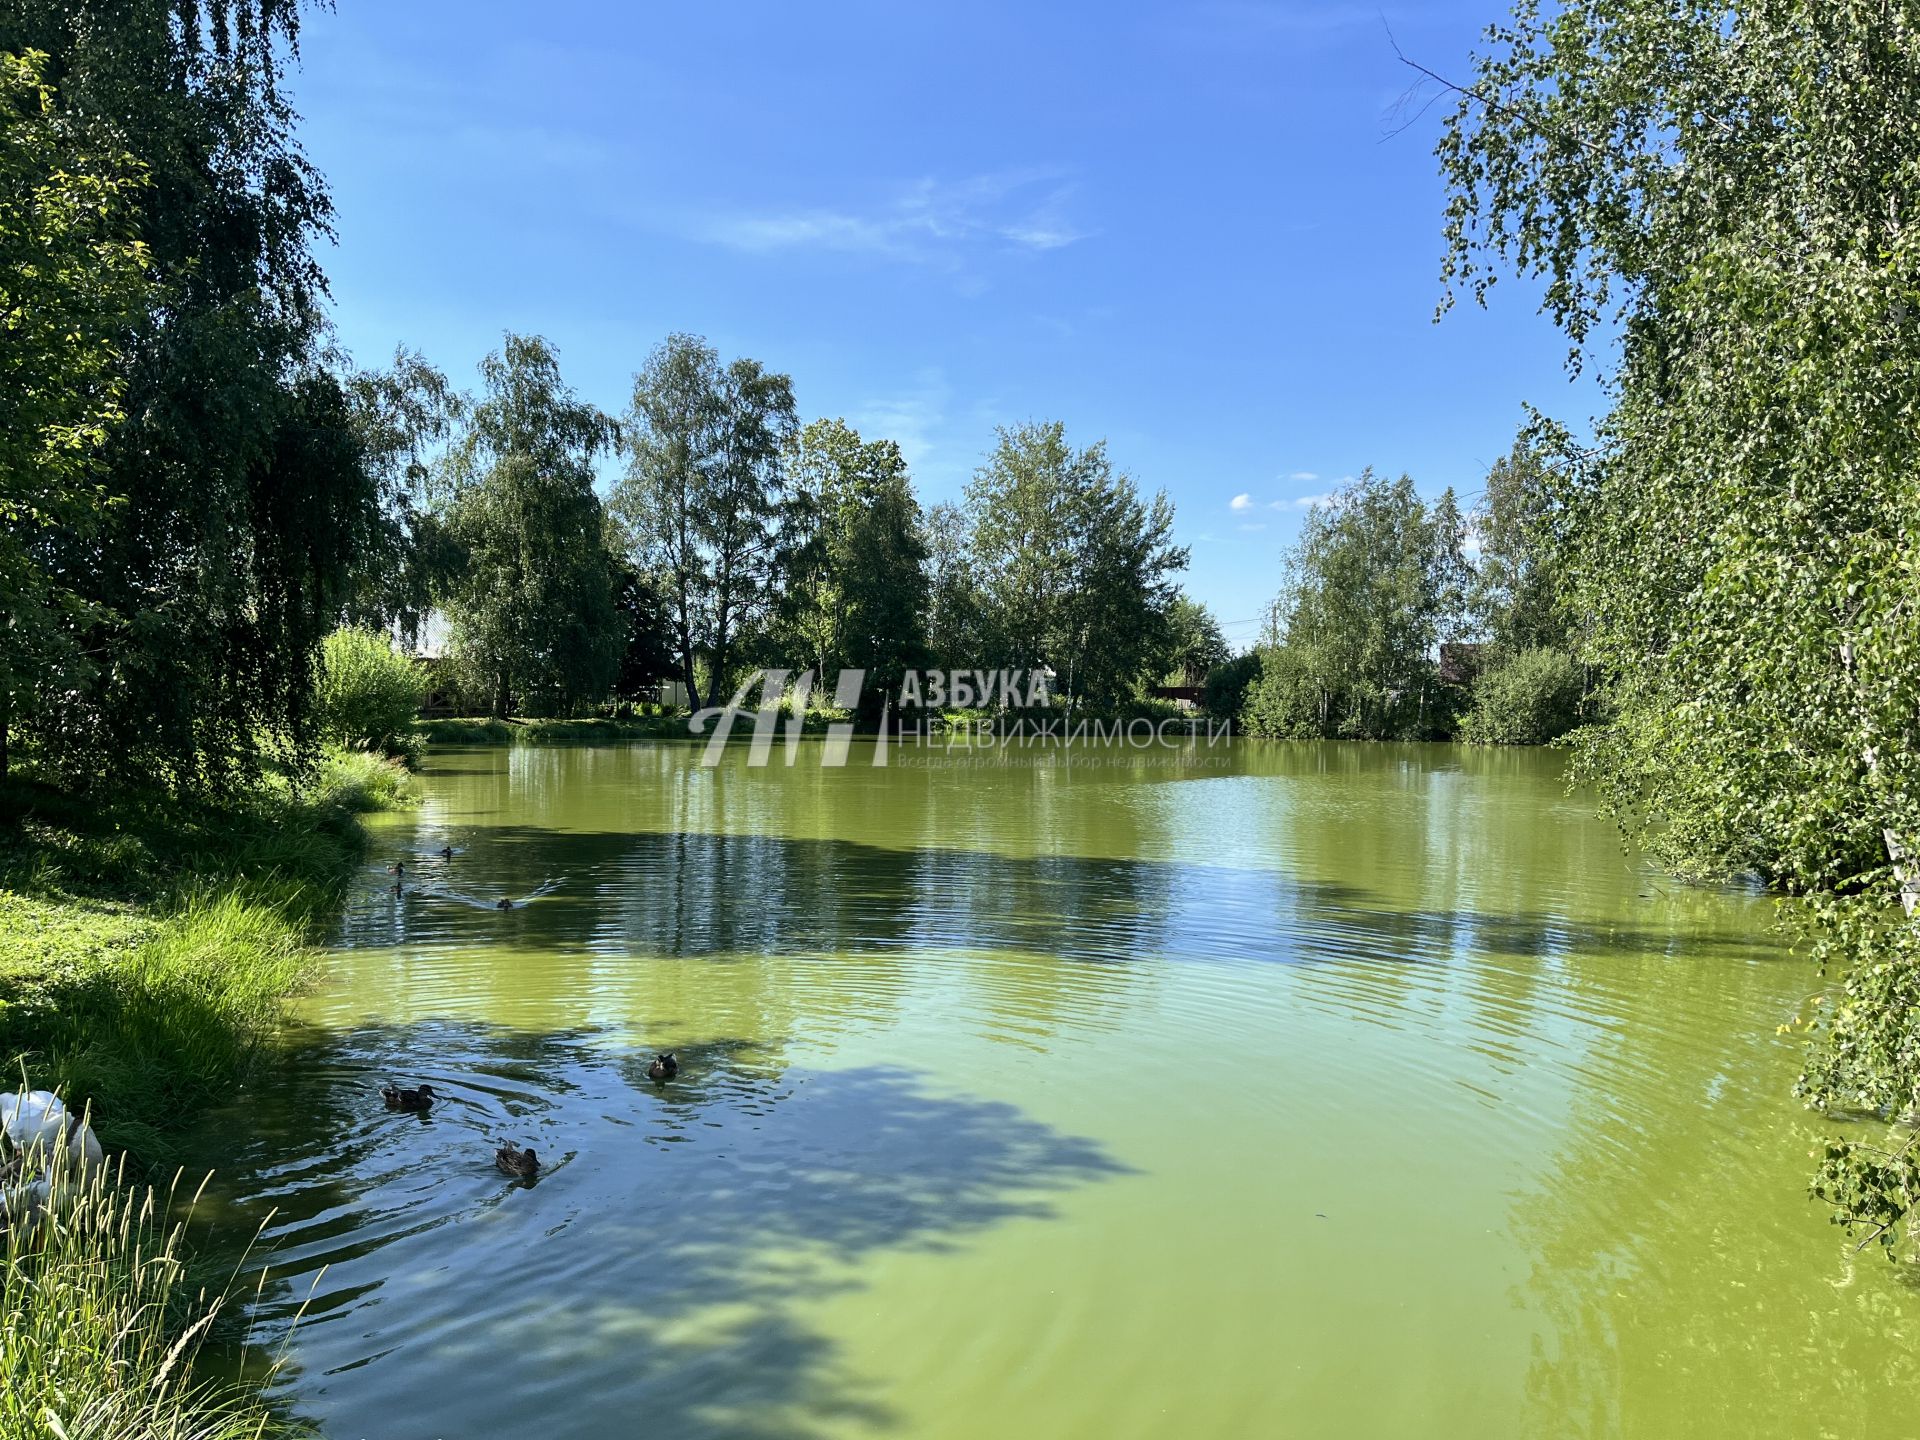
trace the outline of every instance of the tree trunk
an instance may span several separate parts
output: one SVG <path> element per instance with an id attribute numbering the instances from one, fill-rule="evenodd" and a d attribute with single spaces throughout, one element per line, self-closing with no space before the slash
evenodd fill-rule
<path id="1" fill-rule="evenodd" d="M 709 679 L 709 697 L 707 702 L 708 708 L 719 708 L 722 704 L 723 687 L 725 683 L 726 645 L 722 642 L 716 644 L 712 660 L 712 668 Z"/>
<path id="2" fill-rule="evenodd" d="M 684 685 L 689 709 L 694 710 L 700 709 L 695 667 L 691 647 L 686 647 L 681 650 L 681 678 Z"/>

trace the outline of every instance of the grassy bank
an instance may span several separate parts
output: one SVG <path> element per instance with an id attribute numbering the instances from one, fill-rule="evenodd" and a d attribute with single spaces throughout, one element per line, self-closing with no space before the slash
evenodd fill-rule
<path id="1" fill-rule="evenodd" d="M 154 795 L 80 799 L 24 782 L 0 791 L 0 1051 L 9 1077 L 60 1090 L 74 1105 L 92 1105 L 102 1140 L 152 1162 L 166 1159 L 168 1138 L 206 1102 L 243 1078 L 278 1021 L 281 1001 L 299 984 L 314 929 L 331 918 L 365 842 L 356 815 L 398 803 L 406 780 L 397 767 L 368 756 L 339 754 L 302 790 L 277 782 L 223 804 L 192 804 Z"/>
<path id="2" fill-rule="evenodd" d="M 426 744 L 461 745 L 516 743 L 586 742 L 688 737 L 688 720 L 684 712 L 621 718 L 539 719 L 474 717 L 425 719 L 419 722 L 416 733 Z"/>
<path id="3" fill-rule="evenodd" d="M 0 788 L 0 1052 L 10 1084 L 56 1089 L 76 1107 L 90 1108 L 99 1135 L 117 1159 L 29 1226 L 7 1230 L 0 1346 L 0 1440 L 27 1436 L 223 1438 L 270 1433 L 279 1423 L 255 1395 L 196 1386 L 191 1361 L 222 1300 L 190 1287 L 167 1197 L 154 1197 L 142 1178 L 167 1162 L 174 1137 L 210 1102 L 245 1081 L 267 1051 L 287 1000 L 310 969 L 310 943 L 334 915 L 366 843 L 357 815 L 404 802 L 405 773 L 370 756 L 335 754 L 301 789 L 275 780 L 222 804 L 190 803 L 159 795 L 78 798 L 22 780 Z"/>

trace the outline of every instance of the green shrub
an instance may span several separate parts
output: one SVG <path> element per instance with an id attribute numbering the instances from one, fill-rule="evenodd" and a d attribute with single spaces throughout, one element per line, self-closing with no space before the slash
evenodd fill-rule
<path id="1" fill-rule="evenodd" d="M 1205 679 L 1202 704 L 1206 713 L 1216 719 L 1242 723 L 1249 689 L 1262 673 L 1261 653 L 1255 649 L 1212 668 Z"/>
<path id="2" fill-rule="evenodd" d="M 1519 651 L 1486 667 L 1474 683 L 1472 705 L 1461 724 L 1461 739 L 1477 744 L 1544 745 L 1563 736 L 1580 724 L 1585 682 L 1579 666 L 1568 656 L 1552 649 L 1536 648 Z"/>
<path id="3" fill-rule="evenodd" d="M 395 651 L 388 637 L 375 631 L 344 627 L 333 632 L 323 641 L 318 710 L 323 737 L 342 745 L 394 755 L 405 754 L 408 737 L 427 690 L 426 675 L 408 658 Z"/>
<path id="4" fill-rule="evenodd" d="M 1241 709 L 1241 723 L 1248 734 L 1272 738 L 1308 738 L 1323 734 L 1323 694 L 1295 649 L 1287 647 L 1266 647 L 1255 652 L 1255 673 L 1247 681 Z"/>

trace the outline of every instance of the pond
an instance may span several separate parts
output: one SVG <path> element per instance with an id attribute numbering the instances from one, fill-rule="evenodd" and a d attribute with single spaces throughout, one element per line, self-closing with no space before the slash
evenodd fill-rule
<path id="1" fill-rule="evenodd" d="M 1676 886 L 1633 855 L 1564 783 L 1556 752 L 1204 741 L 1177 749 L 892 747 L 883 767 L 863 744 L 838 768 L 812 743 L 762 769 L 737 745 L 712 769 L 686 744 L 436 750 L 418 810 L 385 821 L 319 987 L 301 1002 L 285 1073 L 211 1120 L 194 1155 L 219 1169 L 214 1205 L 267 1226 L 271 1272 L 256 1313 L 270 1341 L 292 1329 L 282 1393 L 329 1436 L 847 1436 L 1786 1436 L 1879 1434 L 1920 1395 L 1919 1298 L 1877 1254 L 1855 1255 L 1803 1192 L 1818 1129 L 1789 1096 L 1799 1042 L 1776 1032 L 1819 990 L 1819 977 L 1772 938 L 1764 898 Z M 427 1117 L 386 1112 L 378 1088 L 429 1080 L 444 1098 Z M 529 1185 L 494 1170 L 496 1144 L 533 1145 L 547 1168 Z M 645 1070 L 667 1048 L 682 1068 L 661 1086 Z"/>

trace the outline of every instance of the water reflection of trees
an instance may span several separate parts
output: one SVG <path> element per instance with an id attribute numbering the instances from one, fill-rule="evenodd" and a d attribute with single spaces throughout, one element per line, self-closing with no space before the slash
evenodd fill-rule
<path id="1" fill-rule="evenodd" d="M 249 1176 L 246 1199 L 214 1198 L 251 1217 L 270 1207 L 273 1279 L 260 1313 L 267 1337 L 284 1327 L 317 1279 L 287 1383 L 298 1409 L 336 1433 L 490 1434 L 524 1425 L 549 1436 L 621 1434 L 641 1415 L 648 1429 L 688 1436 L 806 1437 L 852 1418 L 884 1427 L 889 1412 L 808 1317 L 808 1307 L 861 1284 L 858 1268 L 882 1251 L 948 1250 L 996 1224 L 1052 1217 L 1055 1196 L 1126 1173 L 1094 1143 L 1048 1128 L 1007 1104 L 934 1094 L 900 1069 L 799 1072 L 782 1067 L 779 1043 L 720 1039 L 681 1048 L 682 1078 L 661 1088 L 644 1078 L 644 1054 L 607 1049 L 602 1035 L 531 1035 L 488 1026 L 373 1027 L 307 1040 L 291 1058 L 285 1085 L 250 1099 L 244 1127 L 215 1115 L 201 1139 L 210 1153 L 241 1139 L 239 1154 L 219 1154 L 224 1173 Z M 427 1056 L 448 1097 L 426 1121 L 379 1110 L 374 1082 Z M 552 1169 L 524 1192 L 491 1173 L 491 1145 L 502 1136 L 534 1144 Z"/>
<path id="2" fill-rule="evenodd" d="M 1533 1266 L 1512 1299 L 1537 1319 L 1527 1434 L 1796 1433 L 1817 1412 L 1864 1431 L 1868 1396 L 1920 1379 L 1891 1335 L 1916 1315 L 1916 1297 L 1839 1268 L 1817 1214 L 1798 1207 L 1805 1148 L 1783 1092 L 1793 1061 L 1770 1041 L 1782 984 L 1760 963 L 1778 952 L 1738 932 L 1764 918 L 1652 880 L 1562 787 L 1554 757 L 1411 747 L 1248 746 L 1229 775 L 1137 758 L 1124 766 L 1001 761 L 961 771 L 703 773 L 681 752 L 539 753 L 506 772 L 450 778 L 445 824 L 471 826 L 468 871 L 503 887 L 562 873 L 568 887 L 521 914 L 404 915 L 377 959 L 430 1010 L 448 995 L 431 947 L 489 949 L 489 963 L 459 970 L 478 1014 L 604 1022 L 630 1032 L 778 1037 L 888 1020 L 933 967 L 952 962 L 993 1024 L 1041 1046 L 1151 999 L 1169 968 L 1140 960 L 1318 965 L 1286 998 L 1397 1029 L 1388 1086 L 1471 1080 L 1489 1107 L 1520 1094 L 1533 1113 L 1512 1121 L 1524 1183 L 1509 1224 Z M 1097 1175 L 1017 1115 L 929 1099 L 895 1071 L 852 1080 L 789 1133 L 820 1124 L 829 1144 L 796 1159 L 752 1140 L 721 1172 L 747 1189 L 716 1212 L 744 1241 L 651 1210 L 680 1203 L 667 1170 L 620 1166 L 619 1218 L 567 1219 L 643 1252 L 663 1245 L 662 1282 L 738 1303 L 737 1320 L 713 1319 L 699 1299 L 656 1301 L 648 1276 L 616 1272 L 635 1298 L 597 1307 L 582 1352 L 598 1365 L 625 1343 L 645 1351 L 633 1389 L 689 1433 L 803 1435 L 840 1417 L 886 1418 L 799 1313 L 805 1298 L 850 1282 L 832 1263 L 966 1232 L 1034 1201 L 1012 1178 L 1025 1152 L 1043 1191 Z M 561 1037 L 526 1063 L 567 1075 L 641 1154 L 788 1124 L 780 1110 L 827 1081 L 787 1076 L 779 1048 L 721 1053 L 700 1063 L 720 1090 L 651 1093 L 632 1058 L 616 1065 L 627 1102 Z M 532 1352 L 557 1366 L 574 1329 L 539 1332 L 533 1300 L 456 1329 L 476 1354 L 504 1353 L 496 1327 L 535 1329 Z M 357 1219 L 412 1173 L 396 1158 L 391 1178 L 337 1197 L 315 1223 L 365 1238 Z M 338 1304 L 359 1315 L 386 1283 L 356 1260 L 341 1278 Z M 711 1388 L 733 1366 L 761 1366 L 764 1384 L 726 1413 Z M 772 1179 L 797 1164 L 798 1215 L 775 1218 Z M 852 1185 L 879 1210 L 841 1222 L 826 1215 Z M 950 1169 L 942 1130 L 959 1126 L 958 1160 L 980 1165 L 985 1187 Z M 423 1023 L 396 1034 L 431 1057 L 445 1036 Z M 422 1217 L 403 1206 L 383 1224 L 415 1246 Z M 1565 1137 L 1542 1174 L 1533 1123 Z M 711 1354 L 686 1338 L 696 1321 L 725 1337 Z M 1470 1049 L 1490 1067 L 1477 1073 L 1441 1045 Z M 768 1249 L 802 1251 L 752 1276 Z M 951 1207 L 918 1192 L 958 1189 Z M 877 1149 L 839 1139 L 873 1131 Z M 378 1167 L 348 1154 L 348 1174 Z"/>

